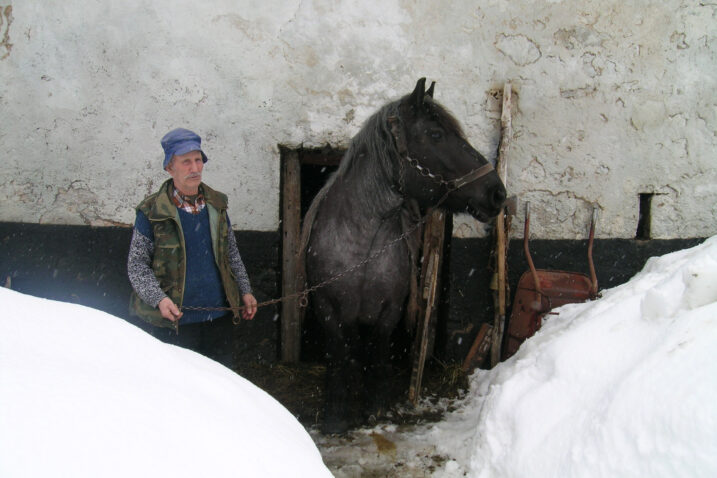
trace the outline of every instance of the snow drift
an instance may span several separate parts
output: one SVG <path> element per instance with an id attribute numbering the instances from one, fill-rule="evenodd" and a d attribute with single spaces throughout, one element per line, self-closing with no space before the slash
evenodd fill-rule
<path id="1" fill-rule="evenodd" d="M 471 378 L 471 391 L 459 409 L 427 434 L 441 451 L 454 458 L 473 477 L 642 477 L 717 477 L 717 236 L 699 246 L 649 260 L 643 270 L 626 284 L 603 292 L 602 298 L 593 302 L 561 307 L 558 315 L 548 317 L 540 332 L 524 343 L 514 357 L 490 371 L 477 371 Z"/>
<path id="2" fill-rule="evenodd" d="M 448 459 L 434 478 L 481 477 L 717 477 L 717 240 L 716 236 L 697 247 L 653 259 L 628 283 L 604 292 L 598 301 L 561 307 L 511 359 L 490 371 L 477 371 L 471 378 L 471 389 L 456 411 L 435 425 L 390 433 L 396 426 L 379 429 L 397 442 L 396 455 L 406 469 L 419 470 L 422 455 L 439 453 Z M 0 288 L 0 477 L 34 476 L 330 476 L 309 436 L 290 414 L 265 393 L 218 364 L 189 351 L 165 345 L 115 317 L 83 307 L 38 299 Z M 351 445 L 349 455 L 359 470 L 373 447 Z"/>
<path id="3" fill-rule="evenodd" d="M 36 298 L 0 288 L 0 477 L 145 477 L 170 476 L 174 478 L 206 476 L 217 477 L 331 477 L 311 439 L 296 419 L 269 395 L 223 366 L 194 352 L 165 344 L 119 318 L 86 307 Z"/>

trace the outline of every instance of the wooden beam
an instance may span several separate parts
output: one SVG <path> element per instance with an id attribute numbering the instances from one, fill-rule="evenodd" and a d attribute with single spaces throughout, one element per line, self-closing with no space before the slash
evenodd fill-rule
<path id="1" fill-rule="evenodd" d="M 469 352 L 462 366 L 462 370 L 467 373 L 471 373 L 475 368 L 481 366 L 490 352 L 492 340 L 492 332 L 493 326 L 487 323 L 483 323 Z"/>
<path id="2" fill-rule="evenodd" d="M 298 258 L 300 243 L 301 205 L 300 176 L 300 163 L 298 153 L 294 151 L 284 150 L 282 154 L 282 259 L 282 297 L 298 292 Z M 300 357 L 301 337 L 301 316 L 297 299 L 288 299 L 282 302 L 281 323 L 281 357 L 283 362 L 297 363 Z"/>
<path id="3" fill-rule="evenodd" d="M 496 307 L 494 319 L 493 334 L 491 348 L 491 368 L 501 361 L 501 350 L 504 332 L 507 300 L 506 295 L 506 261 L 508 234 L 506 230 L 506 219 L 505 208 L 503 208 L 496 219 L 496 301 Z M 512 122 L 511 118 L 512 92 L 510 81 L 504 84 L 501 119 L 501 138 L 498 157 L 496 164 L 496 170 L 507 189 L 507 154 L 512 138 Z"/>
<path id="4" fill-rule="evenodd" d="M 424 235 L 421 274 L 421 283 L 418 291 L 421 299 L 422 306 L 419 313 L 419 321 L 414 342 L 412 368 L 409 389 L 409 399 L 415 406 L 418 402 L 426 360 L 430 353 L 435 331 L 435 323 L 437 319 L 437 306 L 439 294 L 440 274 L 442 259 L 445 230 L 445 213 L 435 209 L 426 223 Z"/>

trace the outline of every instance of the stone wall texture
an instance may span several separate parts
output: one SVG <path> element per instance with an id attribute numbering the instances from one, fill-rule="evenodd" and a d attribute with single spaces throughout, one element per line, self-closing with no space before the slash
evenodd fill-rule
<path id="1" fill-rule="evenodd" d="M 474 147 L 494 160 L 500 136 L 501 91 L 507 80 L 514 90 L 513 139 L 508 155 L 507 183 L 510 194 L 531 203 L 533 236 L 545 239 L 585 238 L 593 203 L 600 209 L 599 238 L 634 238 L 639 214 L 639 194 L 653 194 L 650 235 L 656 239 L 702 237 L 717 234 L 717 2 L 690 0 L 465 1 L 206 0 L 201 2 L 182 0 L 0 0 L 0 220 L 47 224 L 128 225 L 134 221 L 133 206 L 168 177 L 161 169 L 162 155 L 159 139 L 173 127 L 189 127 L 202 135 L 209 160 L 204 180 L 230 196 L 230 217 L 237 230 L 275 231 L 279 228 L 280 147 L 346 146 L 366 118 L 384 103 L 409 92 L 421 75 L 437 82 L 435 97 L 457 115 Z M 486 228 L 469 217 L 456 217 L 454 236 L 482 237 Z M 522 235 L 520 208 L 513 224 L 514 236 Z"/>

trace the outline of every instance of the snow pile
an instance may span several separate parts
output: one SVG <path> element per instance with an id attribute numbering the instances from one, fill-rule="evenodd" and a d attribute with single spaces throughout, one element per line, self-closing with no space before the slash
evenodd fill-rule
<path id="1" fill-rule="evenodd" d="M 480 477 L 717 477 L 717 240 L 716 236 L 697 247 L 650 260 L 642 272 L 625 285 L 606 291 L 598 301 L 561 307 L 511 359 L 492 370 L 475 372 L 468 397 L 443 421 L 428 428 L 422 426 L 402 431 L 387 426 L 352 432 L 364 439 L 336 447 L 324 437 L 316 437 L 327 453 L 344 454 L 347 465 L 333 464 L 339 476 L 353 476 L 382 465 L 396 476 L 428 476 L 422 471 L 439 467 L 433 478 Z M 262 391 L 224 367 L 193 352 L 163 344 L 120 319 L 85 307 L 29 297 L 0 287 L 0 477 L 167 476 L 175 478 L 201 476 L 331 477 L 309 435 L 283 407 Z M 440 466 L 434 457 L 448 458 Z"/>
<path id="2" fill-rule="evenodd" d="M 266 393 L 221 365 L 191 351 L 164 344 L 119 318 L 86 307 L 36 298 L 0 288 L 0 477 L 145 477 L 169 476 L 173 478 L 207 476 L 284 477 L 313 477 L 331 476 L 311 438 L 290 413 Z"/>
<path id="3" fill-rule="evenodd" d="M 471 393 L 459 410 L 430 430 L 428 437 L 444 453 L 455 458 L 444 470 L 446 476 L 459 464 L 473 477 L 642 477 L 717 477 L 717 236 L 699 246 L 648 261 L 644 269 L 628 283 L 604 292 L 602 299 L 589 303 L 564 306 L 557 316 L 550 316 L 539 333 L 525 343 L 514 357 L 490 371 L 477 371 L 471 378 Z"/>

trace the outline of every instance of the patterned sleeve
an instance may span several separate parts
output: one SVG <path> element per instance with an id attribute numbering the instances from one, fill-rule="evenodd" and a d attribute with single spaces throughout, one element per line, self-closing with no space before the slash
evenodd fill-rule
<path id="1" fill-rule="evenodd" d="M 166 295 L 161 289 L 158 281 L 153 272 L 151 266 L 154 250 L 154 245 L 152 241 L 135 227 L 131 240 L 127 266 L 130 283 L 140 299 L 151 306 L 156 308 L 158 304 Z"/>
<path id="2" fill-rule="evenodd" d="M 237 284 L 242 295 L 252 292 L 251 286 L 247 272 L 240 255 L 235 235 L 230 226 L 228 232 L 228 251 L 230 267 L 237 279 Z"/>

